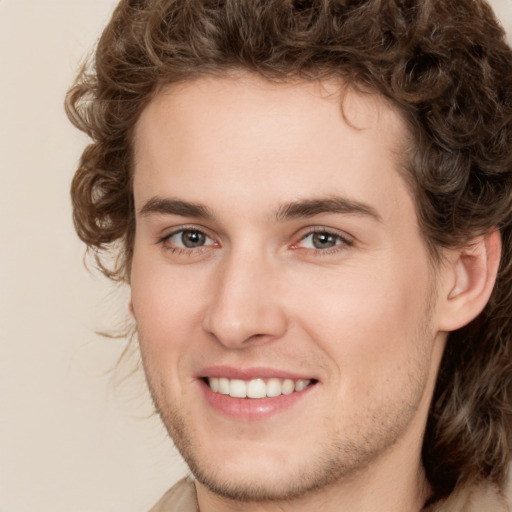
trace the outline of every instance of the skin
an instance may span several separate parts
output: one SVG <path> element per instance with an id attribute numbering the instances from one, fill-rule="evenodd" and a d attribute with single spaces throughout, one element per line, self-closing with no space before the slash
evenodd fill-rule
<path id="1" fill-rule="evenodd" d="M 234 77 L 203 78 L 161 91 L 145 109 L 136 127 L 134 186 L 136 229 L 131 277 L 132 311 L 137 323 L 143 362 L 153 399 L 172 438 L 195 474 L 200 511 L 290 511 L 419 511 L 430 493 L 422 469 L 420 453 L 428 410 L 446 338 L 447 313 L 442 295 L 453 286 L 453 272 L 434 268 L 418 226 L 414 201 L 398 170 L 401 145 L 407 135 L 399 115 L 380 97 L 347 91 L 341 100 L 336 82 L 273 84 L 247 74 Z M 213 409 L 205 400 L 197 378 L 203 367 L 222 365 L 239 368 L 268 367 L 309 376 L 318 382 L 291 407 L 264 420 L 250 421 L 228 417 Z M 308 216 L 298 207 L 293 215 L 282 214 L 290 202 L 321 200 L 325 210 Z M 205 234 L 202 244 L 192 248 L 183 247 L 183 229 Z M 333 247 L 315 246 L 312 231 L 330 232 Z M 202 206 L 201 211 L 179 211 L 166 199 Z M 350 208 L 332 208 L 333 197 L 342 198 Z"/>

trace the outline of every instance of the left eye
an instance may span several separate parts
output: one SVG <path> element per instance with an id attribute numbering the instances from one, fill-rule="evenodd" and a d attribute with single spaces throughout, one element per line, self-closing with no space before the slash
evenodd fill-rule
<path id="1" fill-rule="evenodd" d="M 201 247 L 212 244 L 213 240 L 204 233 L 200 231 L 196 230 L 181 230 L 170 235 L 167 239 L 171 244 L 177 247 L 181 248 L 192 249 Z"/>
<path id="2" fill-rule="evenodd" d="M 311 233 L 302 238 L 300 244 L 304 248 L 321 250 L 324 249 L 329 249 L 342 244 L 347 243 L 340 235 L 335 234 L 328 232 L 321 231 Z"/>

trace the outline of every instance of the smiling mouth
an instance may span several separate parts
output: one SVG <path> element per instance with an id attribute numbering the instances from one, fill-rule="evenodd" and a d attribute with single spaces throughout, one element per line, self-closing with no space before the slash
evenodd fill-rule
<path id="1" fill-rule="evenodd" d="M 289 395 L 293 393 L 302 391 L 316 383 L 315 379 L 297 379 L 299 380 L 274 378 L 266 379 L 258 378 L 249 380 L 233 379 L 218 377 L 205 377 L 203 380 L 213 392 L 229 396 L 233 398 L 241 398 L 256 399 L 277 397 L 283 395 Z"/>

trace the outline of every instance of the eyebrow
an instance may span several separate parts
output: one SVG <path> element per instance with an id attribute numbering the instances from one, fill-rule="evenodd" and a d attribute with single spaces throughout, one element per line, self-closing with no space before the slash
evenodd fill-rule
<path id="1" fill-rule="evenodd" d="M 378 212 L 371 206 L 363 203 L 338 196 L 332 197 L 300 200 L 287 203 L 281 206 L 276 213 L 276 220 L 279 221 L 291 220 L 299 218 L 308 218 L 323 214 L 346 214 L 369 217 L 377 221 L 381 222 L 382 218 Z"/>
<path id="2" fill-rule="evenodd" d="M 338 196 L 333 197 L 305 199 L 285 203 L 278 208 L 274 216 L 275 222 L 282 222 L 302 218 L 308 218 L 323 214 L 346 214 L 369 217 L 381 223 L 382 218 L 374 208 L 366 204 Z M 153 197 L 146 202 L 139 211 L 139 216 L 148 216 L 152 214 L 173 215 L 209 220 L 215 219 L 213 213 L 205 206 L 201 204 L 170 198 Z"/>
<path id="3" fill-rule="evenodd" d="M 139 211 L 139 216 L 148 216 L 152 214 L 175 215 L 186 217 L 191 217 L 209 220 L 213 219 L 213 215 L 207 207 L 196 203 L 169 198 L 165 198 L 153 197 L 146 202 Z"/>

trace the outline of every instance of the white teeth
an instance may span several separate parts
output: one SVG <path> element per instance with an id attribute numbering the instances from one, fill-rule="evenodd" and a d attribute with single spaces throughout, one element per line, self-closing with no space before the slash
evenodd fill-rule
<path id="1" fill-rule="evenodd" d="M 229 395 L 230 391 L 230 388 L 229 379 L 225 378 L 219 378 L 218 381 L 218 392 L 222 394 Z"/>
<path id="2" fill-rule="evenodd" d="M 273 378 L 269 379 L 266 385 L 267 390 L 266 391 L 266 396 L 269 397 L 274 397 L 278 396 L 282 394 L 282 387 L 281 380 L 280 380 L 276 378 Z"/>
<path id="3" fill-rule="evenodd" d="M 252 398 L 262 398 L 266 397 L 267 390 L 265 382 L 261 379 L 255 379 L 250 381 L 247 385 L 247 397 Z"/>
<path id="4" fill-rule="evenodd" d="M 218 392 L 219 390 L 219 379 L 217 378 L 210 378 L 209 381 L 210 388 L 215 392 Z"/>
<path id="5" fill-rule="evenodd" d="M 229 395 L 234 398 L 245 398 L 247 395 L 247 387 L 246 383 L 242 380 L 232 379 L 229 386 Z"/>
<path id="6" fill-rule="evenodd" d="M 295 382 L 295 391 L 301 391 L 307 387 L 309 385 L 310 381 L 306 380 L 299 380 Z"/>
<path id="7" fill-rule="evenodd" d="M 295 391 L 295 382 L 290 379 L 285 379 L 282 385 L 282 392 L 285 396 L 286 395 L 290 394 Z"/>
<path id="8" fill-rule="evenodd" d="M 249 398 L 253 399 L 269 397 L 276 397 L 282 395 L 288 395 L 296 391 L 302 391 L 311 384 L 311 380 L 299 380 L 271 378 L 266 381 L 259 378 L 246 381 L 239 379 L 232 379 L 212 377 L 207 379 L 210 388 L 214 391 L 222 394 L 229 395 L 234 398 Z"/>

